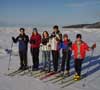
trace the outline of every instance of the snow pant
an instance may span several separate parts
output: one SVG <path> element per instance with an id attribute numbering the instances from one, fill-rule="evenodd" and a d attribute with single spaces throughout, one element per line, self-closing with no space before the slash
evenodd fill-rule
<path id="1" fill-rule="evenodd" d="M 20 67 L 27 67 L 27 51 L 19 51 L 20 61 Z"/>
<path id="2" fill-rule="evenodd" d="M 71 54 L 69 50 L 69 52 L 63 51 L 62 52 L 62 56 L 63 54 L 62 58 L 61 71 L 65 71 L 65 67 L 66 65 L 66 70 L 69 71 L 70 69 L 70 64 Z"/>
<path id="3" fill-rule="evenodd" d="M 80 77 L 81 73 L 82 63 L 83 59 L 75 59 L 74 64 L 75 62 L 75 70 L 76 72 Z"/>
<path id="4" fill-rule="evenodd" d="M 33 69 L 38 69 L 39 67 L 39 48 L 31 48 L 31 52 L 33 64 Z"/>
<path id="5" fill-rule="evenodd" d="M 52 50 L 52 54 L 53 64 L 54 71 L 57 72 L 58 70 L 58 63 L 59 55 L 59 51 Z"/>
<path id="6" fill-rule="evenodd" d="M 51 69 L 51 64 L 50 55 L 50 51 L 42 51 L 42 61 L 43 65 L 42 69 L 45 70 L 46 70 L 47 67 L 48 71 L 52 70 Z"/>

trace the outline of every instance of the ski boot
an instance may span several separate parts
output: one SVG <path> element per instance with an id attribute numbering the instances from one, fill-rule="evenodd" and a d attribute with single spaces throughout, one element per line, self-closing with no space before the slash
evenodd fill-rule
<path id="1" fill-rule="evenodd" d="M 23 70 L 23 66 L 20 66 L 18 70 Z"/>
<path id="2" fill-rule="evenodd" d="M 68 70 L 67 69 L 65 73 L 67 73 L 64 75 L 69 76 L 70 76 L 70 74 Z"/>
<path id="3" fill-rule="evenodd" d="M 24 67 L 23 65 L 23 70 L 25 70 L 29 69 L 29 66 L 25 65 Z"/>
<path id="4" fill-rule="evenodd" d="M 77 81 L 81 80 L 80 79 L 80 76 L 77 74 L 74 75 L 74 80 Z"/>
<path id="5" fill-rule="evenodd" d="M 64 73 L 65 72 L 61 71 L 60 76 L 63 77 L 64 77 Z"/>

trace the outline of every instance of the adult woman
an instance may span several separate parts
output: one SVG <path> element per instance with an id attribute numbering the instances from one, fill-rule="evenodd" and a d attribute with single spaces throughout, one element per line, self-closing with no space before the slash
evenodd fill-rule
<path id="1" fill-rule="evenodd" d="M 31 48 L 31 52 L 33 64 L 32 70 L 35 71 L 33 70 L 38 70 L 39 66 L 39 51 L 41 40 L 41 35 L 38 33 L 37 28 L 33 28 L 32 36 L 31 36 L 30 40 Z"/>

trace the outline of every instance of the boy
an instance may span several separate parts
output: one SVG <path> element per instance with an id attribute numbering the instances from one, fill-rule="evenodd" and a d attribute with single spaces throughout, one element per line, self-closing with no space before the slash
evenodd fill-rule
<path id="1" fill-rule="evenodd" d="M 58 70 L 58 66 L 59 52 L 59 45 L 62 39 L 62 35 L 59 30 L 59 28 L 56 24 L 53 28 L 54 31 L 52 32 L 51 37 L 51 47 L 52 53 L 53 63 L 54 71 L 56 74 Z"/>
<path id="2" fill-rule="evenodd" d="M 74 57 L 75 67 L 75 71 L 76 73 L 74 77 L 74 80 L 80 80 L 81 72 L 82 62 L 85 58 L 86 54 L 86 51 L 90 51 L 90 50 L 95 48 L 96 46 L 96 44 L 93 44 L 91 48 L 86 44 L 88 43 L 85 43 L 82 39 L 82 35 L 81 34 L 77 34 L 76 37 L 76 41 L 73 43 L 72 48 L 72 49 L 74 53 Z"/>
<path id="3" fill-rule="evenodd" d="M 28 35 L 25 34 L 25 29 L 24 28 L 20 28 L 19 32 L 20 30 L 20 34 L 16 37 L 18 38 L 12 37 L 13 42 L 15 43 L 19 42 L 19 50 L 20 62 L 20 66 L 19 70 L 24 70 L 28 69 L 27 62 L 27 57 L 28 45 L 29 39 Z"/>

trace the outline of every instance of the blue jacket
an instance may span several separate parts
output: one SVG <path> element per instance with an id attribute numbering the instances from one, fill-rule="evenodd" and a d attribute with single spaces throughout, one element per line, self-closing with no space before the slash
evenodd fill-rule
<path id="1" fill-rule="evenodd" d="M 28 47 L 29 37 L 28 36 L 24 34 L 25 35 L 20 35 L 16 38 L 13 38 L 13 42 L 15 43 L 19 42 L 19 51 L 27 51 Z"/>
<path id="2" fill-rule="evenodd" d="M 59 44 L 59 48 L 62 49 L 67 50 L 68 49 L 68 45 L 65 45 L 64 42 L 62 42 Z"/>
<path id="3" fill-rule="evenodd" d="M 72 42 L 69 40 L 68 39 L 68 44 L 65 44 L 64 41 L 61 42 L 59 46 L 59 49 L 62 49 L 63 52 L 67 52 L 70 53 L 71 56 L 72 52 L 69 48 L 72 46 Z"/>

